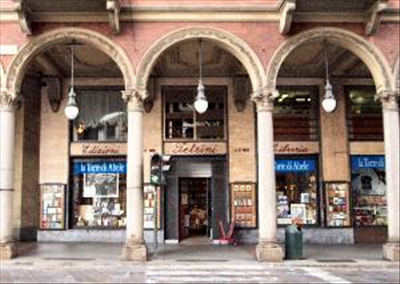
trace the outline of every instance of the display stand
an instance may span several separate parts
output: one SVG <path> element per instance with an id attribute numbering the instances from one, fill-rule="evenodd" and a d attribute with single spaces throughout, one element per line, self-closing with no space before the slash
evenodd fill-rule
<path id="1" fill-rule="evenodd" d="M 349 199 L 350 187 L 348 182 L 326 182 L 325 185 L 325 191 L 327 203 L 327 213 L 326 211 L 327 225 L 329 227 L 347 227 L 351 226 L 350 215 L 350 201 Z"/>
<path id="2" fill-rule="evenodd" d="M 160 195 L 160 190 L 157 191 L 158 195 L 156 200 L 155 195 L 155 187 L 151 185 L 145 185 L 144 188 L 143 196 L 144 202 L 144 229 L 154 229 L 154 206 L 157 199 L 158 216 L 157 220 L 159 230 L 160 228 L 161 224 L 160 211 L 161 213 L 160 203 L 161 205 L 160 199 L 161 193 Z"/>
<path id="3" fill-rule="evenodd" d="M 40 187 L 40 230 L 65 230 L 65 219 L 66 215 L 65 208 L 65 184 L 42 184 Z"/>
<path id="4" fill-rule="evenodd" d="M 235 183 L 231 185 L 231 202 L 233 219 L 237 228 L 256 228 L 256 185 L 252 183 Z"/>

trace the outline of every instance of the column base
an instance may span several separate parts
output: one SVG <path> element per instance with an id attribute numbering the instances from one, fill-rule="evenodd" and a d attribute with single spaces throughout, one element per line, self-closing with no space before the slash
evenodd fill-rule
<path id="1" fill-rule="evenodd" d="M 15 243 L 3 243 L 5 244 L 0 244 L 0 259 L 3 260 L 9 260 L 14 258 L 17 257 L 18 253 L 18 251 L 17 247 Z"/>
<path id="2" fill-rule="evenodd" d="M 383 246 L 383 258 L 387 260 L 395 262 L 399 262 L 399 257 L 400 245 L 397 241 L 397 243 L 388 243 Z"/>
<path id="3" fill-rule="evenodd" d="M 148 261 L 148 251 L 146 246 L 144 243 L 130 242 L 128 241 L 125 245 L 122 251 L 121 256 L 121 260 L 126 261 L 137 261 L 144 262 Z"/>
<path id="4" fill-rule="evenodd" d="M 284 258 L 284 251 L 282 247 L 282 246 L 277 243 L 271 243 L 261 243 L 257 245 L 256 250 L 256 256 L 258 261 L 273 262 L 283 262 Z"/>

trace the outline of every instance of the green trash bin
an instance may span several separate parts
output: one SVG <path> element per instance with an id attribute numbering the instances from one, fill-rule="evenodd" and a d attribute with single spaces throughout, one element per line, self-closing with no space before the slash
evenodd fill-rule
<path id="1" fill-rule="evenodd" d="M 303 256 L 303 234 L 301 228 L 295 225 L 291 225 L 286 228 L 285 233 L 285 258 L 288 260 L 292 260 L 301 259 Z"/>

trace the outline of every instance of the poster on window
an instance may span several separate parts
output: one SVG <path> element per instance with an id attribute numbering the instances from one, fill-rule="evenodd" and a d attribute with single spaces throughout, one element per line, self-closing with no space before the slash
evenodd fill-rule
<path id="1" fill-rule="evenodd" d="M 84 183 L 83 198 L 119 198 L 119 174 L 115 173 L 85 173 L 84 176 Z"/>
<path id="2" fill-rule="evenodd" d="M 386 194 L 385 161 L 384 156 L 352 156 L 352 186 L 353 190 L 360 196 L 383 196 Z"/>
<path id="3" fill-rule="evenodd" d="M 291 204 L 291 219 L 293 224 L 297 223 L 303 224 L 307 224 L 307 216 L 306 205 L 304 204 Z"/>

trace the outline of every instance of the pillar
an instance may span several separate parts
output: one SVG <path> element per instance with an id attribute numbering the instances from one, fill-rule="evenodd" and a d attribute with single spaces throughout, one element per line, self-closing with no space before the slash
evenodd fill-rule
<path id="1" fill-rule="evenodd" d="M 400 165 L 400 143 L 399 120 L 398 94 L 390 93 L 389 94 L 380 95 L 382 101 L 383 109 L 384 131 L 385 158 L 386 164 L 387 201 L 388 215 L 388 243 L 383 246 L 383 254 L 385 259 L 399 262 L 399 225 L 399 203 Z"/>
<path id="2" fill-rule="evenodd" d="M 143 111 L 144 113 L 142 96 L 136 91 L 128 90 L 123 92 L 123 97 L 127 103 L 128 123 L 128 137 L 127 142 L 128 146 L 127 161 L 127 226 L 126 230 L 127 236 L 126 243 L 122 252 L 122 259 L 126 261 L 147 261 L 148 257 L 147 249 L 144 241 L 143 218 Z"/>
<path id="3" fill-rule="evenodd" d="M 277 229 L 276 194 L 275 167 L 274 149 L 273 128 L 273 101 L 271 93 L 265 96 L 261 96 L 254 98 L 257 109 L 257 130 L 258 164 L 258 206 L 259 242 L 256 248 L 256 256 L 259 261 L 278 262 L 283 261 L 284 255 L 282 248 L 277 241 Z"/>
<path id="4" fill-rule="evenodd" d="M 9 259 L 14 258 L 17 254 L 17 249 L 13 239 L 13 206 L 14 184 L 14 160 L 15 126 L 15 98 L 3 92 L 0 97 L 0 259 Z"/>

